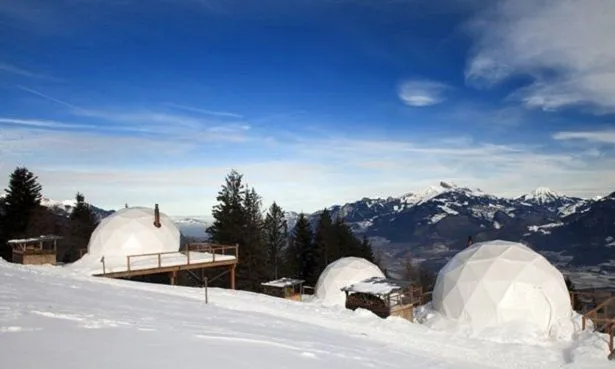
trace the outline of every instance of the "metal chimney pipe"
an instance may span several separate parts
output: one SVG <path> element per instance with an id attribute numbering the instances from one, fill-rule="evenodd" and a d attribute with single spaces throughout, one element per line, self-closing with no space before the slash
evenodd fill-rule
<path id="1" fill-rule="evenodd" d="M 160 219 L 160 215 L 159 208 L 158 204 L 155 204 L 154 215 L 155 216 L 154 223 L 153 223 L 155 227 L 160 228 L 161 226 Z"/>

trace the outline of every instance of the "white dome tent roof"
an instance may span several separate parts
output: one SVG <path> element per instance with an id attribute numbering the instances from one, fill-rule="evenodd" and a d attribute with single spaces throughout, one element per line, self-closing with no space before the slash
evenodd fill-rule
<path id="1" fill-rule="evenodd" d="M 330 306 L 338 305 L 345 306 L 345 294 L 341 289 L 347 286 L 372 277 L 385 277 L 383 272 L 374 264 L 365 259 L 356 257 L 344 257 L 329 264 L 320 275 L 315 288 L 315 296 L 322 304 Z"/>
<path id="2" fill-rule="evenodd" d="M 475 333 L 487 328 L 495 328 L 515 325 L 529 327 L 538 332 L 549 334 L 552 327 L 565 319 L 570 319 L 572 315 L 570 297 L 562 274 L 541 255 L 535 252 L 523 244 L 499 240 L 489 242 L 477 243 L 459 253 L 448 262 L 439 273 L 433 292 L 433 307 L 443 315 L 468 327 Z"/>
<path id="3" fill-rule="evenodd" d="M 155 209 L 140 207 L 132 207 L 122 209 L 108 216 L 102 220 L 91 235 L 87 253 L 92 256 L 102 257 L 164 252 L 178 252 L 180 247 L 180 232 L 172 220 L 162 213 L 159 214 L 160 227 L 154 226 L 155 216 Z"/>

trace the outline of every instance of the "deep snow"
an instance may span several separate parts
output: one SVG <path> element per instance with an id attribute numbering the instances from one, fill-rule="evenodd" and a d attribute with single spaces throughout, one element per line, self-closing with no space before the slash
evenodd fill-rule
<path id="1" fill-rule="evenodd" d="M 433 329 L 397 318 L 381 319 L 368 312 L 323 307 L 316 302 L 295 302 L 253 293 L 218 289 L 209 289 L 209 304 L 204 304 L 203 289 L 141 283 L 92 277 L 61 267 L 16 265 L 0 261 L 0 352 L 3 368 L 48 368 L 52 369 L 89 368 L 147 368 L 151 369 L 219 367 L 224 368 L 453 368 L 463 369 L 498 368 L 611 368 L 613 364 L 606 359 L 606 342 L 604 336 L 586 332 L 574 341 L 524 344 L 504 344 Z"/>

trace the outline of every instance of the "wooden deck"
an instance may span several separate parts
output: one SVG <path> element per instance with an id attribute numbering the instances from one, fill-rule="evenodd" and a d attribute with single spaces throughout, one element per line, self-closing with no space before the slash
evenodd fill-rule
<path id="1" fill-rule="evenodd" d="M 200 244 L 187 244 L 184 250 L 176 252 L 167 252 L 140 254 L 130 255 L 126 256 L 125 269 L 107 272 L 104 258 L 101 260 L 103 268 L 103 272 L 94 274 L 94 276 L 113 278 L 125 278 L 148 275 L 167 273 L 171 273 L 171 283 L 174 285 L 177 278 L 177 272 L 181 271 L 221 267 L 228 267 L 231 274 L 231 288 L 235 290 L 235 269 L 238 262 L 238 246 L 210 244 L 198 243 Z M 141 263 L 145 260 L 150 262 L 144 265 Z M 151 263 L 152 258 L 158 262 Z M 169 262 L 169 258 L 174 259 Z"/>

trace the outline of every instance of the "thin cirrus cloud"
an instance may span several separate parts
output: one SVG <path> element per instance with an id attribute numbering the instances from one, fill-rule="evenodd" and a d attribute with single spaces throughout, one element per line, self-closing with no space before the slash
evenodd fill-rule
<path id="1" fill-rule="evenodd" d="M 615 32 L 615 3 L 611 0 L 595 0 L 590 4 L 582 1 L 536 0 L 500 0 L 482 12 L 468 24 L 468 29 L 474 40 L 474 46 L 466 67 L 465 74 L 467 83 L 483 87 L 491 87 L 515 76 L 529 76 L 532 80 L 529 84 L 515 91 L 510 97 L 528 107 L 551 111 L 571 106 L 591 106 L 596 113 L 615 113 L 615 45 L 612 41 L 612 36 Z"/>
<path id="2" fill-rule="evenodd" d="M 439 104 L 445 100 L 445 92 L 449 89 L 448 85 L 436 81 L 424 80 L 407 80 L 400 84 L 398 91 L 398 96 L 406 105 L 414 107 L 425 107 Z"/>
<path id="3" fill-rule="evenodd" d="M 19 89 L 69 109 L 70 114 L 80 119 L 95 119 L 99 120 L 97 127 L 102 131 L 112 131 L 164 135 L 166 139 L 182 138 L 187 141 L 191 138 L 198 140 L 213 140 L 218 139 L 222 141 L 239 142 L 248 140 L 246 133 L 250 128 L 249 124 L 239 119 L 221 121 L 204 118 L 200 116 L 164 112 L 147 109 L 134 109 L 125 111 L 87 108 L 75 105 L 65 100 L 31 88 L 19 85 Z M 60 122 L 45 121 L 48 128 L 92 128 L 92 125 L 79 125 Z M 241 118 L 239 114 L 213 111 L 190 107 L 193 111 L 197 110 L 201 114 L 205 114 L 228 118 Z M 22 119 L 20 124 L 33 126 L 37 123 L 40 128 L 42 120 L 26 120 Z M 14 118 L 12 124 L 18 124 Z"/>
<path id="4" fill-rule="evenodd" d="M 476 187 L 495 194 L 516 196 L 544 184 L 561 183 L 557 190 L 571 195 L 584 196 L 602 195 L 615 178 L 615 163 L 612 158 L 591 156 L 582 148 L 556 152 L 525 145 L 507 145 L 469 140 L 440 139 L 434 140 L 381 140 L 366 138 L 335 137 L 319 138 L 306 136 L 293 140 L 281 141 L 273 149 L 257 139 L 233 143 L 231 151 L 219 149 L 229 148 L 217 139 L 211 140 L 219 146 L 202 145 L 193 137 L 185 137 L 183 142 L 177 138 L 165 140 L 149 137 L 100 135 L 92 132 L 60 131 L 42 133 L 28 126 L 5 131 L 0 137 L 0 147 L 5 160 L 29 158 L 29 166 L 37 173 L 42 171 L 47 196 L 65 199 L 73 195 L 75 182 L 67 183 L 61 179 L 78 178 L 79 190 L 97 197 L 95 203 L 101 206 L 121 205 L 126 201 L 148 203 L 158 199 L 163 194 L 194 192 L 197 200 L 184 206 L 180 198 L 170 214 L 197 214 L 207 212 L 215 202 L 215 195 L 227 171 L 234 168 L 245 174 L 247 181 L 256 185 L 265 205 L 276 200 L 290 210 L 314 211 L 330 204 L 356 200 L 365 196 L 379 197 L 405 193 L 442 180 L 452 180 L 461 185 Z M 296 193 L 312 193 L 319 192 L 317 197 L 297 198 Z M 101 191 L 102 184 L 113 187 L 115 191 Z M 230 133 L 222 129 L 211 133 L 226 136 Z M 0 170 L 7 177 L 10 167 Z"/>
<path id="5" fill-rule="evenodd" d="M 242 119 L 243 117 L 241 114 L 233 113 L 232 112 L 216 111 L 209 110 L 185 105 L 173 103 L 166 104 L 170 107 L 191 112 L 221 117 L 235 118 Z"/>
<path id="6" fill-rule="evenodd" d="M 44 74 L 36 72 L 8 63 L 0 62 L 0 74 L 5 73 L 11 74 L 19 76 L 24 77 L 35 79 L 53 81 L 60 81 L 60 79 Z"/>
<path id="7" fill-rule="evenodd" d="M 577 140 L 591 142 L 595 143 L 614 144 L 615 146 L 615 130 L 604 130 L 600 131 L 564 131 L 553 134 L 553 139 L 562 141 L 565 140 Z"/>

